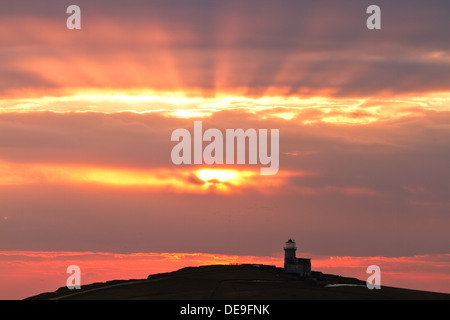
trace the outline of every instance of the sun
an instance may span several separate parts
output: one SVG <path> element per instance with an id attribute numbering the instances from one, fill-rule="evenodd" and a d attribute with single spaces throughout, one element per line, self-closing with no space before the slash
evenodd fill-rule
<path id="1" fill-rule="evenodd" d="M 206 182 L 226 182 L 232 180 L 236 180 L 239 176 L 237 172 L 232 170 L 207 169 L 202 169 L 197 172 L 197 176 L 202 180 Z"/>

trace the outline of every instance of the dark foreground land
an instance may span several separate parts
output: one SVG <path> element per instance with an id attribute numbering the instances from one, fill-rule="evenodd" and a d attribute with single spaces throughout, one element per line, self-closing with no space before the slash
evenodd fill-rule
<path id="1" fill-rule="evenodd" d="M 253 300 L 291 300 L 295 299 L 324 300 L 334 300 L 338 299 L 353 300 L 378 299 L 395 299 L 408 300 L 413 299 L 428 300 L 450 300 L 450 294 L 411 290 L 383 286 L 378 290 L 368 290 L 365 282 L 354 278 L 349 278 L 315 272 L 312 275 L 314 279 L 304 280 L 286 274 L 280 269 L 272 266 L 256 265 L 215 265 L 214 266 L 188 267 L 174 272 L 151 275 L 147 279 L 139 280 L 118 280 L 85 285 L 79 290 L 70 290 L 63 286 L 53 293 L 43 293 L 26 299 L 41 300 L 61 299 L 68 300 L 209 300 Z"/>

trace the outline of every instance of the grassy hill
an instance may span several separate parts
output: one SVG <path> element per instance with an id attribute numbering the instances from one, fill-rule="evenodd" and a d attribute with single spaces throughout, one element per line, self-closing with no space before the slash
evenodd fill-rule
<path id="1" fill-rule="evenodd" d="M 365 282 L 358 279 L 314 272 L 312 274 L 313 279 L 306 280 L 284 273 L 282 269 L 263 265 L 213 265 L 211 266 L 189 267 L 173 272 L 151 275 L 146 279 L 118 280 L 84 285 L 78 290 L 70 290 L 65 287 L 60 288 L 54 292 L 41 294 L 27 298 L 33 300 L 63 299 L 68 300 L 199 300 L 291 300 L 303 299 L 316 300 L 344 299 L 348 300 L 387 299 L 400 299 L 404 300 L 415 299 L 439 299 L 450 300 L 450 294 L 403 289 L 383 286 L 380 290 L 368 290 Z"/>

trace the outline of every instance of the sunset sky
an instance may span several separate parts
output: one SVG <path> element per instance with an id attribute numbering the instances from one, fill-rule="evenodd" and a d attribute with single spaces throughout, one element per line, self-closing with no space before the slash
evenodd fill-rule
<path id="1" fill-rule="evenodd" d="M 0 0 L 0 299 L 16 299 L 65 286 L 65 268 L 74 263 L 88 271 L 82 283 L 146 276 L 150 273 L 175 270 L 184 266 L 217 263 L 265 263 L 283 266 L 283 243 L 292 237 L 298 244 L 297 256 L 311 257 L 313 270 L 358 277 L 365 281 L 367 266 L 378 263 L 387 285 L 450 293 L 450 2 L 439 0 L 404 0 L 338 1 L 260 0 L 56 1 Z M 194 121 L 202 120 L 204 129 L 280 129 L 280 163 L 277 175 L 260 176 L 260 165 L 173 165 L 171 133 L 179 127 L 193 132 Z M 382 11 L 382 30 L 369 30 L 366 25 L 368 5 L 378 4 Z M 81 9 L 81 30 L 66 29 L 67 7 L 76 3 Z"/>

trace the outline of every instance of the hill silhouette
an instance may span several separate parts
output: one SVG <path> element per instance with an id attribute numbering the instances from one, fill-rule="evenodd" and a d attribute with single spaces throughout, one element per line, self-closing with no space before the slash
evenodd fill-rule
<path id="1" fill-rule="evenodd" d="M 299 299 L 320 300 L 343 299 L 347 300 L 388 299 L 397 299 L 406 300 L 413 299 L 450 300 L 450 294 L 404 289 L 384 286 L 380 289 L 369 290 L 366 286 L 366 282 L 353 278 L 338 276 L 312 271 L 312 279 L 305 280 L 285 273 L 283 269 L 265 265 L 244 265 L 215 265 L 195 267 L 188 267 L 172 272 L 149 275 L 147 279 L 116 280 L 107 282 L 84 285 L 78 290 L 70 290 L 65 287 L 60 288 L 54 292 L 43 293 L 26 299 L 33 300 L 144 300 L 295 300 Z"/>

